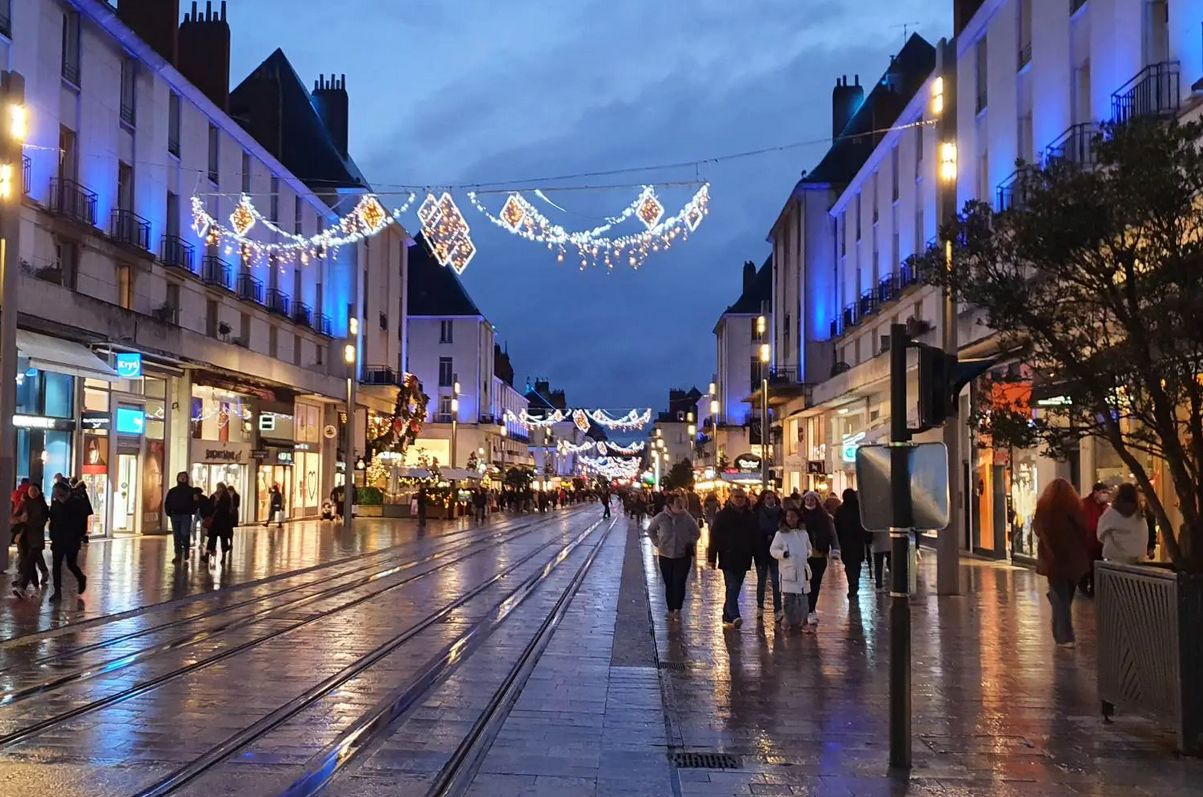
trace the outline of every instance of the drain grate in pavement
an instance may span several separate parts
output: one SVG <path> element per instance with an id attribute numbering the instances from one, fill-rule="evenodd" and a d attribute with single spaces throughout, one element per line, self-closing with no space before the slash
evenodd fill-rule
<path id="1" fill-rule="evenodd" d="M 726 753 L 704 752 L 674 752 L 673 757 L 673 763 L 677 768 L 688 769 L 710 769 L 721 770 L 741 768 L 741 761 L 737 756 Z"/>
<path id="2" fill-rule="evenodd" d="M 688 665 L 686 662 L 670 661 L 657 661 L 657 669 L 683 672 L 688 670 Z"/>

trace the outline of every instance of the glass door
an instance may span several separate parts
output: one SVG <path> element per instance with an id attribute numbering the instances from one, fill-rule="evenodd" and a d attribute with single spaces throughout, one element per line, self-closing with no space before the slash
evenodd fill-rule
<path id="1" fill-rule="evenodd" d="M 137 514 L 139 510 L 138 495 L 139 478 L 138 455 L 130 453 L 118 453 L 115 477 L 113 509 L 113 530 L 117 532 L 132 533 L 136 531 Z"/>

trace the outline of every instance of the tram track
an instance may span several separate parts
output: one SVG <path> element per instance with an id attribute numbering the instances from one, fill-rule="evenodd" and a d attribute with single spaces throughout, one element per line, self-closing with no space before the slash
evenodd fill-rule
<path id="1" fill-rule="evenodd" d="M 406 549 L 434 540 L 446 540 L 480 531 L 479 527 L 466 527 L 407 541 L 374 551 L 349 556 L 225 587 L 74 622 L 69 622 L 50 628 L 0 640 L 0 652 L 39 643 L 59 637 L 83 632 L 156 613 L 221 599 L 235 593 L 246 591 L 351 564 L 361 563 L 374 557 L 395 555 Z M 300 585 L 254 597 L 182 619 L 186 621 L 201 619 L 304 588 L 315 582 L 310 581 Z"/>
<path id="2" fill-rule="evenodd" d="M 23 662 L 20 666 L 25 669 L 31 666 L 40 667 L 56 661 L 108 648 L 139 638 L 226 614 L 249 605 L 258 604 L 320 585 L 350 578 L 350 582 L 331 586 L 315 594 L 265 608 L 215 627 L 183 638 L 182 642 L 163 643 L 155 654 L 139 652 L 85 669 L 107 668 L 132 656 L 138 656 L 128 665 L 162 652 L 194 644 L 287 610 L 294 609 L 343 591 L 414 568 L 479 545 L 485 541 L 505 537 L 500 544 L 532 533 L 549 521 L 541 519 L 528 523 L 517 523 L 485 530 L 492 533 L 461 543 L 454 543 L 416 560 L 399 565 L 390 565 L 367 576 L 363 574 L 364 565 L 375 556 L 379 561 L 367 567 L 378 566 L 379 562 L 391 562 L 408 552 L 390 549 L 367 554 L 353 562 L 340 561 L 354 566 L 334 575 L 324 574 L 319 580 L 312 580 L 265 595 L 112 637 Z M 14 691 L 0 692 L 0 707 L 21 699 Z M 454 536 L 482 530 L 477 528 L 458 531 Z M 0 677 L 16 668 L 11 666 L 0 670 Z"/>
<path id="3" fill-rule="evenodd" d="M 85 703 L 52 716 L 17 729 L 0 736 L 0 751 L 8 749 L 73 720 L 146 693 L 168 682 L 206 668 L 304 627 L 355 607 L 400 588 L 515 539 L 512 535 L 508 540 L 471 550 L 434 568 L 407 577 L 397 582 L 349 601 L 320 614 L 305 618 L 265 634 L 136 684 L 104 697 Z M 86 678 L 81 678 L 79 673 L 55 679 L 52 687 L 40 689 L 24 696 L 30 697 L 93 677 L 110 674 L 112 670 L 96 667 L 86 671 Z M 539 521 L 518 536 L 533 534 L 561 518 L 552 518 Z M 554 539 L 542 544 L 532 553 L 525 556 L 522 561 L 527 561 L 556 543 L 565 534 L 561 533 Z M 21 691 L 31 692 L 32 687 Z"/>
<path id="4" fill-rule="evenodd" d="M 385 701 L 344 729 L 336 741 L 312 759 L 301 778 L 282 793 L 282 797 L 316 794 L 329 784 L 330 779 L 389 729 L 402 721 L 424 696 L 454 673 L 506 619 L 512 615 L 605 521 L 599 518 L 563 545 L 540 569 L 523 580 L 493 605 L 485 616 L 433 655 L 404 687 L 391 693 Z M 552 547 L 555 540 L 524 556 L 420 620 L 339 671 L 246 728 L 238 732 L 154 784 L 136 793 L 135 797 L 165 797 L 209 773 L 224 762 L 338 691 L 408 642 Z M 573 594 L 615 526 L 613 519 L 597 543 L 593 545 L 569 587 Z"/>

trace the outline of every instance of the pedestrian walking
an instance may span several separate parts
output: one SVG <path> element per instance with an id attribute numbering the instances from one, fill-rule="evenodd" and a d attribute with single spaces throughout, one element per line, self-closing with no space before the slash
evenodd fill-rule
<path id="1" fill-rule="evenodd" d="M 208 519 L 210 525 L 207 527 L 208 537 L 206 552 L 202 557 L 202 562 L 207 562 L 212 558 L 216 557 L 218 542 L 221 541 L 222 556 L 223 562 L 230 553 L 235 519 L 233 512 L 233 499 L 226 485 L 219 482 L 211 499 L 213 506 L 212 514 Z"/>
<path id="2" fill-rule="evenodd" d="M 488 497 L 487 493 L 483 487 L 478 487 L 473 494 L 473 500 L 475 519 L 477 523 L 484 523 L 486 516 Z"/>
<path id="3" fill-rule="evenodd" d="M 871 532 L 871 555 L 873 563 L 873 576 L 876 590 L 880 593 L 888 592 L 888 587 L 884 582 L 886 568 L 892 567 L 891 556 L 891 542 L 888 532 Z"/>
<path id="4" fill-rule="evenodd" d="M 803 629 L 808 619 L 808 601 L 806 596 L 809 592 L 812 574 L 809 565 L 811 550 L 809 534 L 803 525 L 800 508 L 791 507 L 785 510 L 782 525 L 775 535 L 770 547 L 770 553 L 779 566 L 781 590 L 784 598 L 784 613 L 783 626 L 794 632 Z"/>
<path id="5" fill-rule="evenodd" d="M 770 548 L 782 521 L 782 512 L 777 500 L 776 493 L 771 490 L 765 490 L 760 496 L 756 506 L 756 510 L 759 533 L 754 558 L 757 577 L 757 618 L 763 618 L 768 583 L 771 582 L 774 620 L 780 623 L 784 616 L 782 601 L 778 561 L 771 553 Z"/>
<path id="6" fill-rule="evenodd" d="M 692 488 L 687 491 L 686 495 L 688 510 L 693 517 L 695 521 L 699 526 L 702 522 L 703 514 L 702 502 L 700 496 Z"/>
<path id="7" fill-rule="evenodd" d="M 810 537 L 811 549 L 808 562 L 811 572 L 810 590 L 807 594 L 808 606 L 807 625 L 814 626 L 818 625 L 817 604 L 828 563 L 828 557 L 839 557 L 839 544 L 835 534 L 833 521 L 821 504 L 819 495 L 813 491 L 809 491 L 803 495 L 801 517 Z"/>
<path id="8" fill-rule="evenodd" d="M 191 531 L 193 518 L 196 511 L 196 501 L 194 489 L 189 482 L 189 475 L 185 470 L 177 473 L 177 483 L 168 490 L 164 503 L 164 509 L 171 525 L 174 541 L 174 554 L 173 563 L 186 562 L 191 541 Z"/>
<path id="9" fill-rule="evenodd" d="M 17 537 L 18 559 L 18 576 L 12 592 L 18 597 L 26 597 L 26 592 L 31 586 L 34 591 L 47 584 L 49 574 L 44 560 L 45 538 L 46 527 L 49 520 L 49 509 L 39 487 L 30 483 L 23 492 L 19 510 L 14 517 L 13 529 Z"/>
<path id="10" fill-rule="evenodd" d="M 848 584 L 848 598 L 853 599 L 858 596 L 861 571 L 866 549 L 870 542 L 870 535 L 861 523 L 858 493 L 850 488 L 843 491 L 841 504 L 836 510 L 833 520 Z"/>
<path id="11" fill-rule="evenodd" d="M 1117 488 L 1114 501 L 1098 520 L 1097 538 L 1102 545 L 1102 555 L 1105 560 L 1131 564 L 1141 561 L 1148 551 L 1148 525 L 1139 503 L 1139 497 L 1135 485 L 1124 483 Z"/>
<path id="12" fill-rule="evenodd" d="M 83 515 L 83 530 L 82 543 L 86 545 L 89 541 L 88 527 L 90 517 L 95 513 L 87 490 L 87 486 L 81 478 L 73 477 L 72 481 L 63 479 L 63 483 L 67 484 L 70 489 L 76 508 Z"/>
<path id="13" fill-rule="evenodd" d="M 715 516 L 707 556 L 710 567 L 721 569 L 724 577 L 725 595 L 722 618 L 725 627 L 739 627 L 742 623 L 739 605 L 740 595 L 745 577 L 752 565 L 760 531 L 757 517 L 751 508 L 745 491 L 739 486 L 732 490 L 728 505 Z"/>
<path id="14" fill-rule="evenodd" d="M 269 514 L 263 525 L 266 527 L 274 520 L 277 524 L 277 528 L 282 528 L 283 524 L 285 504 L 282 492 L 278 484 L 273 484 L 270 489 L 268 498 L 269 508 Z"/>
<path id="15" fill-rule="evenodd" d="M 709 492 L 706 497 L 703 503 L 703 512 L 706 524 L 708 528 L 712 528 L 714 519 L 720 510 L 721 506 L 717 496 L 714 492 Z"/>
<path id="16" fill-rule="evenodd" d="M 611 518 L 611 495 L 608 484 L 602 487 L 600 495 L 600 499 L 603 504 L 604 508 L 603 518 Z"/>
<path id="17" fill-rule="evenodd" d="M 1101 481 L 1094 484 L 1090 495 L 1081 500 L 1082 514 L 1084 519 L 1087 549 L 1092 563 L 1103 558 L 1103 546 L 1097 535 L 1099 521 L 1109 505 L 1110 489 L 1106 483 Z M 1083 577 L 1078 587 L 1086 597 L 1094 597 L 1093 567 Z"/>
<path id="18" fill-rule="evenodd" d="M 417 496 L 418 524 L 419 528 L 425 528 L 427 520 L 427 504 L 428 500 L 426 488 L 424 485 L 419 488 Z"/>
<path id="19" fill-rule="evenodd" d="M 241 519 L 240 507 L 241 505 L 241 497 L 233 484 L 229 484 L 226 488 L 226 492 L 230 499 L 230 507 L 232 524 L 231 525 L 231 539 L 232 537 L 232 528 L 240 523 Z"/>
<path id="20" fill-rule="evenodd" d="M 688 509 L 687 499 L 675 495 L 667 505 L 665 510 L 652 519 L 648 527 L 648 537 L 657 549 L 659 566 L 665 583 L 665 598 L 669 619 L 680 619 L 692 560 L 700 534 L 696 521 Z"/>
<path id="21" fill-rule="evenodd" d="M 823 503 L 823 507 L 830 517 L 834 518 L 838 510 L 842 504 L 841 498 L 836 496 L 834 492 L 829 492 Z"/>
<path id="22" fill-rule="evenodd" d="M 89 504 L 85 504 L 66 482 L 55 483 L 52 493 L 52 501 L 49 512 L 49 522 L 53 564 L 52 568 L 54 591 L 51 597 L 51 602 L 59 602 L 61 598 L 61 571 L 64 563 L 78 581 L 78 592 L 81 596 L 86 589 L 87 579 L 77 563 L 78 554 L 86 532 Z"/>
<path id="23" fill-rule="evenodd" d="M 1048 579 L 1049 589 L 1047 596 L 1052 608 L 1052 629 L 1054 640 L 1059 646 L 1073 648 L 1075 641 L 1072 619 L 1072 604 L 1076 588 L 1091 568 L 1091 559 L 1087 545 L 1086 524 L 1081 501 L 1070 483 L 1059 477 L 1048 484 L 1038 501 L 1033 517 L 1033 530 L 1038 541 L 1037 572 Z"/>
<path id="24" fill-rule="evenodd" d="M 198 536 L 197 543 L 198 550 L 204 550 L 209 525 L 205 520 L 212 517 L 213 505 L 211 500 L 200 486 L 193 487 L 193 494 L 195 510 L 194 518 Z"/>

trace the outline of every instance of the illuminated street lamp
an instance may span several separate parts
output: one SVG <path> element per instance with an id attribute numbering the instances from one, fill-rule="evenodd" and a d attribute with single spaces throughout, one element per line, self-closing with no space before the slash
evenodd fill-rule
<path id="1" fill-rule="evenodd" d="M 351 528 L 354 508 L 356 487 L 354 475 L 355 439 L 355 418 L 357 375 L 357 339 L 359 327 L 357 318 L 350 317 L 348 327 L 348 339 L 344 347 L 343 358 L 347 368 L 347 377 L 346 436 L 344 456 L 344 495 L 343 520 L 344 528 Z"/>
<path id="2" fill-rule="evenodd" d="M 460 386 L 457 376 L 453 376 L 453 393 L 451 401 L 452 424 L 450 456 L 451 469 L 456 467 L 457 441 L 457 431 L 458 421 Z"/>
<path id="3" fill-rule="evenodd" d="M 20 217 L 23 195 L 21 163 L 29 122 L 25 99 L 24 78 L 17 72 L 0 72 L 0 107 L 4 112 L 0 125 L 0 264 L 4 273 L 0 285 L 0 306 L 4 307 L 0 320 L 0 484 L 12 486 L 16 483 L 16 430 L 13 420 L 16 409 L 17 350 L 16 342 L 18 313 L 17 276 L 19 270 L 19 249 Z M 0 516 L 0 570 L 7 570 L 11 527 L 11 512 L 2 512 Z"/>
<path id="4" fill-rule="evenodd" d="M 769 448 L 768 443 L 769 433 L 768 366 L 771 360 L 771 346 L 767 343 L 762 343 L 759 348 L 759 360 L 762 372 L 762 421 L 761 432 L 762 492 L 768 489 Z M 759 320 L 763 320 L 763 315 Z"/>

